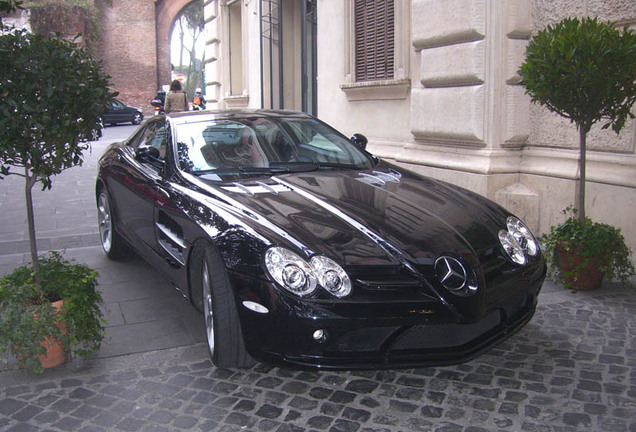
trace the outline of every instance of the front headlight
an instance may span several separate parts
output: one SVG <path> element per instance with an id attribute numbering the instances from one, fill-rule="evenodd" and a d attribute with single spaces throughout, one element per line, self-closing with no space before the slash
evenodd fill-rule
<path id="1" fill-rule="evenodd" d="M 332 295 L 339 298 L 347 296 L 351 291 L 351 282 L 345 271 L 335 261 L 323 256 L 314 256 L 308 263 L 294 252 L 282 247 L 275 246 L 266 251 L 264 260 L 266 269 L 270 276 L 281 286 L 296 295 L 304 297 L 313 293 L 319 285 Z"/>
<path id="2" fill-rule="evenodd" d="M 310 259 L 310 264 L 318 278 L 319 284 L 331 294 L 339 298 L 347 296 L 351 291 L 351 283 L 349 278 L 345 271 L 336 263 L 332 260 L 323 256 L 315 256 Z"/>
<path id="3" fill-rule="evenodd" d="M 530 231 L 522 221 L 510 215 L 506 220 L 507 230 L 500 230 L 498 237 L 503 248 L 512 261 L 520 265 L 526 265 L 528 256 L 536 256 L 539 251 L 539 245 Z"/>
<path id="4" fill-rule="evenodd" d="M 291 251 L 287 249 L 279 247 L 273 247 L 265 252 L 265 266 L 270 275 L 277 283 L 296 295 L 303 296 L 307 296 L 314 292 L 317 285 L 317 280 L 310 265 L 299 256 Z"/>

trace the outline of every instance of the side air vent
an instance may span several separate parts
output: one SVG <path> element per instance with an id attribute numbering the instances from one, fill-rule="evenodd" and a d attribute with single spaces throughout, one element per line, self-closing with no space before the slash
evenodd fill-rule
<path id="1" fill-rule="evenodd" d="M 181 266 L 185 264 L 184 253 L 186 246 L 181 227 L 163 213 L 159 213 L 158 219 L 156 223 L 158 243 L 169 256 L 173 258 L 175 262 L 173 263 Z"/>

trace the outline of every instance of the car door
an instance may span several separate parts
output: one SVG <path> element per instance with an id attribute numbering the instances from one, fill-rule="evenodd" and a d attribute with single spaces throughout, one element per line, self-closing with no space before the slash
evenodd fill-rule
<path id="1" fill-rule="evenodd" d="M 130 241 L 146 252 L 156 249 L 154 231 L 154 210 L 155 202 L 158 198 L 158 186 L 162 179 L 160 174 L 163 164 L 161 152 L 159 158 L 139 157 L 145 147 L 154 147 L 159 148 L 166 143 L 166 123 L 165 118 L 157 118 L 156 120 L 148 122 L 129 140 L 120 157 L 117 172 L 112 176 L 109 186 L 110 191 L 117 205 L 117 219 Z"/>
<path id="2" fill-rule="evenodd" d="M 128 115 L 125 110 L 126 106 L 120 101 L 115 99 L 116 100 L 111 101 L 111 105 L 108 111 L 103 117 L 103 121 L 106 123 L 114 124 L 129 121 L 131 120 L 127 119 Z"/>

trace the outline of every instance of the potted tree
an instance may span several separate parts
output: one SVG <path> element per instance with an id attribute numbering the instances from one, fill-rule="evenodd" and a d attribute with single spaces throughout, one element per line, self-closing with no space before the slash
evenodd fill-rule
<path id="1" fill-rule="evenodd" d="M 567 216 L 566 221 L 556 226 L 552 226 L 549 233 L 542 236 L 542 240 L 547 250 L 546 257 L 550 265 L 549 275 L 556 281 L 571 289 L 586 290 L 598 288 L 604 280 L 619 280 L 624 283 L 628 283 L 630 276 L 634 275 L 634 268 L 630 258 L 631 251 L 627 246 L 620 229 L 604 223 L 594 222 L 587 217 L 583 223 L 578 219 L 576 209 L 569 207 L 562 212 Z"/>
<path id="2" fill-rule="evenodd" d="M 81 354 L 96 349 L 103 336 L 102 317 L 99 307 L 101 296 L 95 290 L 96 274 L 86 268 L 70 263 L 57 254 L 41 260 L 38 256 L 31 189 L 39 183 L 44 191 L 52 187 L 52 177 L 68 168 L 81 164 L 83 151 L 88 148 L 87 139 L 100 120 L 114 94 L 109 91 L 108 76 L 103 73 L 100 62 L 95 60 L 73 40 L 66 40 L 54 35 L 32 34 L 22 30 L 11 30 L 0 35 L 0 154 L 0 179 L 12 174 L 25 178 L 25 195 L 31 259 L 30 267 L 17 269 L 2 279 L 0 291 L 0 353 L 8 351 L 18 355 L 18 360 L 37 371 L 41 369 L 29 353 L 42 354 L 39 348 L 29 348 L 26 344 L 29 338 L 38 339 L 49 336 L 53 339 L 61 339 L 67 350 L 73 345 L 88 344 L 77 352 Z M 53 324 L 53 308 L 45 301 L 56 295 L 66 298 L 58 316 L 61 325 Z M 14 9 L 19 2 L 2 3 L 3 8 Z M 78 315 L 78 308 L 83 308 L 87 315 Z M 26 318 L 26 310 L 34 313 L 30 318 Z"/>
<path id="3" fill-rule="evenodd" d="M 625 27 L 621 31 L 610 23 L 601 22 L 596 18 L 567 18 L 554 25 L 550 25 L 532 38 L 527 46 L 526 59 L 519 69 L 522 83 L 533 101 L 566 118 L 576 125 L 579 133 L 579 177 L 574 209 L 576 210 L 564 223 L 554 227 L 544 238 L 548 254 L 557 274 L 567 275 L 565 282 L 567 287 L 578 288 L 580 282 L 589 278 L 580 273 L 587 267 L 597 267 L 605 277 L 618 276 L 624 280 L 635 272 L 629 258 L 629 251 L 620 232 L 604 224 L 594 223 L 586 217 L 585 198 L 586 168 L 586 137 L 594 124 L 603 121 L 603 129 L 611 127 L 618 134 L 625 125 L 627 120 L 635 117 L 630 110 L 636 100 L 636 33 Z"/>

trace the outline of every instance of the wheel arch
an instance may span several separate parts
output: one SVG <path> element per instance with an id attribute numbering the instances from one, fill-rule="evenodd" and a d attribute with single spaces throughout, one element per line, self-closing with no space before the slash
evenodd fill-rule
<path id="1" fill-rule="evenodd" d="M 217 251 L 221 257 L 223 257 L 217 247 L 211 239 L 200 238 L 195 240 L 190 249 L 187 261 L 187 272 L 188 294 L 188 299 L 198 312 L 202 312 L 203 308 L 202 301 L 202 296 L 200 290 L 201 284 L 196 284 L 196 278 L 200 277 L 197 271 L 197 265 L 204 256 L 206 248 L 210 247 Z"/>
<path id="2" fill-rule="evenodd" d="M 106 187 L 105 184 L 101 178 L 98 178 L 96 182 L 95 189 L 95 195 L 96 203 L 99 199 L 99 195 L 102 189 Z"/>

